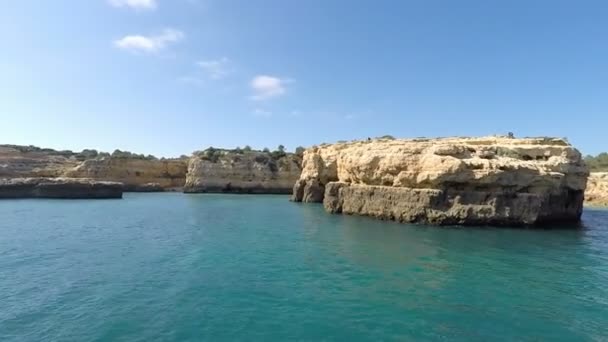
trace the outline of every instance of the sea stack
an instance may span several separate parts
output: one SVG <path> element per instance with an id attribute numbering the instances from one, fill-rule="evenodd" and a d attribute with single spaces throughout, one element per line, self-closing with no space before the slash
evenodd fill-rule
<path id="1" fill-rule="evenodd" d="M 383 219 L 444 225 L 507 225 L 512 226 L 578 222 L 582 213 L 585 188 L 589 172 L 582 159 L 580 152 L 563 139 L 546 137 L 517 139 L 512 137 L 493 136 L 476 138 L 400 139 L 390 138 L 315 146 L 304 151 L 301 177 L 294 186 L 292 200 L 306 202 L 323 202 L 327 212 L 364 215 Z"/>

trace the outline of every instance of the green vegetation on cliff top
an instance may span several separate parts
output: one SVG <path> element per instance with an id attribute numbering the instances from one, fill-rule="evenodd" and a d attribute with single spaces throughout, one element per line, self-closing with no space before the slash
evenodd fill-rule
<path id="1" fill-rule="evenodd" d="M 608 153 L 604 152 L 603 152 L 594 157 L 594 156 L 589 155 L 584 158 L 585 162 L 589 168 L 591 172 L 608 172 Z"/>
<path id="2" fill-rule="evenodd" d="M 256 154 L 256 161 L 262 162 L 262 159 L 267 160 L 278 160 L 288 155 L 283 145 L 279 145 L 275 151 L 271 151 L 267 148 L 260 150 L 254 150 L 248 145 L 243 148 L 237 147 L 234 149 L 223 149 L 210 147 L 202 151 L 196 151 L 192 154 L 204 160 L 208 160 L 215 163 L 223 156 L 231 155 L 233 157 L 240 155 L 252 154 Z M 295 155 L 302 156 L 304 149 L 302 146 L 296 148 Z"/>
<path id="3" fill-rule="evenodd" d="M 134 153 L 127 151 L 122 151 L 117 149 L 113 152 L 111 154 L 107 152 L 101 152 L 94 149 L 85 149 L 80 152 L 74 152 L 70 150 L 62 150 L 60 151 L 49 148 L 42 148 L 31 145 L 27 146 L 21 145 L 2 144 L 0 147 L 13 149 L 23 153 L 44 153 L 50 155 L 62 156 L 68 158 L 74 158 L 80 161 L 99 158 L 130 159 L 151 160 L 159 160 L 158 158 L 152 155 L 147 155 Z M 160 160 L 171 159 L 175 159 L 173 158 L 159 158 Z M 186 156 L 182 156 L 179 158 L 187 158 Z"/>

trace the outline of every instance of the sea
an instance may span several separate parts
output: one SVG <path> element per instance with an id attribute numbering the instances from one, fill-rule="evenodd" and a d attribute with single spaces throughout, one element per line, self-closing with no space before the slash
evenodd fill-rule
<path id="1" fill-rule="evenodd" d="M 587 208 L 579 226 L 530 229 L 479 227 L 437 227 L 378 221 L 370 218 L 327 214 L 321 205 L 292 203 L 287 196 L 159 193 L 128 194 L 121 200 L 0 200 L 0 342 L 41 341 L 608 341 L 608 210 Z"/>

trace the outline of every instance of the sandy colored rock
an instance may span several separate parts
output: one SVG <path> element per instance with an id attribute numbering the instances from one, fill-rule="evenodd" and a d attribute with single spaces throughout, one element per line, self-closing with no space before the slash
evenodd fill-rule
<path id="1" fill-rule="evenodd" d="M 88 157 L 83 153 L 77 153 L 70 151 L 58 151 L 30 146 L 2 145 L 0 149 L 0 178 L 54 177 L 87 178 L 103 181 L 112 181 L 124 183 L 125 191 L 160 191 L 177 188 L 181 189 L 185 182 L 188 159 L 165 159 L 143 158 L 135 156 L 117 157 Z"/>
<path id="2" fill-rule="evenodd" d="M 98 181 L 90 179 L 64 178 L 13 178 L 9 179 L 0 179 L 0 198 L 46 198 L 69 199 L 95 199 L 122 198 L 123 188 L 123 183 Z"/>
<path id="3" fill-rule="evenodd" d="M 272 156 L 272 154 L 258 151 L 250 151 L 238 153 L 226 150 L 218 150 L 216 156 L 208 158 L 203 154 L 193 156 L 190 160 L 184 190 L 188 193 L 208 192 L 239 193 L 290 194 L 294 183 L 299 178 L 301 170 L 300 165 L 300 157 L 294 154 L 287 154 L 278 158 Z"/>
<path id="4" fill-rule="evenodd" d="M 592 172 L 589 177 L 587 184 L 587 188 L 585 194 L 585 201 L 587 205 L 592 206 L 608 206 L 608 172 Z"/>
<path id="5" fill-rule="evenodd" d="M 34 149 L 24 146 L 19 146 L 5 145 L 0 147 L 0 178 L 55 177 L 59 177 L 67 170 L 80 164 L 82 162 L 75 158 L 73 153 L 69 151 L 66 152 L 56 151 L 49 149 Z"/>
<path id="6" fill-rule="evenodd" d="M 128 158 L 107 158 L 102 158 L 87 160 L 75 167 L 65 171 L 62 175 L 66 177 L 85 178 L 122 182 L 125 186 L 125 191 L 142 191 L 146 192 L 155 191 L 163 191 L 163 189 L 181 188 L 184 185 L 187 171 L 187 160 L 183 159 L 168 159 L 162 160 L 156 159 L 152 160 Z"/>
<path id="7" fill-rule="evenodd" d="M 327 209 L 331 212 L 366 215 L 405 222 L 426 222 L 440 224 L 469 224 L 528 225 L 559 221 L 579 221 L 588 172 L 579 152 L 563 139 L 549 138 L 514 139 L 506 137 L 407 139 L 381 139 L 319 146 L 308 149 L 304 152 L 301 178 L 294 185 L 292 200 L 319 203 L 321 196 Z M 320 188 L 324 189 L 323 196 L 318 195 Z"/>

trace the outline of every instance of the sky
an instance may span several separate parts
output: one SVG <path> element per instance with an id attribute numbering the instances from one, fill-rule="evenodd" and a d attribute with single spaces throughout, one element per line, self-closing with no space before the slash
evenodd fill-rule
<path id="1" fill-rule="evenodd" d="M 93 148 L 104 151 L 123 150 L 168 157 L 177 156 L 210 146 L 231 148 L 248 145 L 258 149 L 283 145 L 290 149 L 322 143 L 388 135 L 403 137 L 474 136 L 513 133 L 517 136 L 565 136 L 586 155 L 608 151 L 608 1 L 517 0 L 501 1 L 475 0 L 350 0 L 52 0 L 4 0 L 0 12 L 0 142 L 76 150 Z"/>

